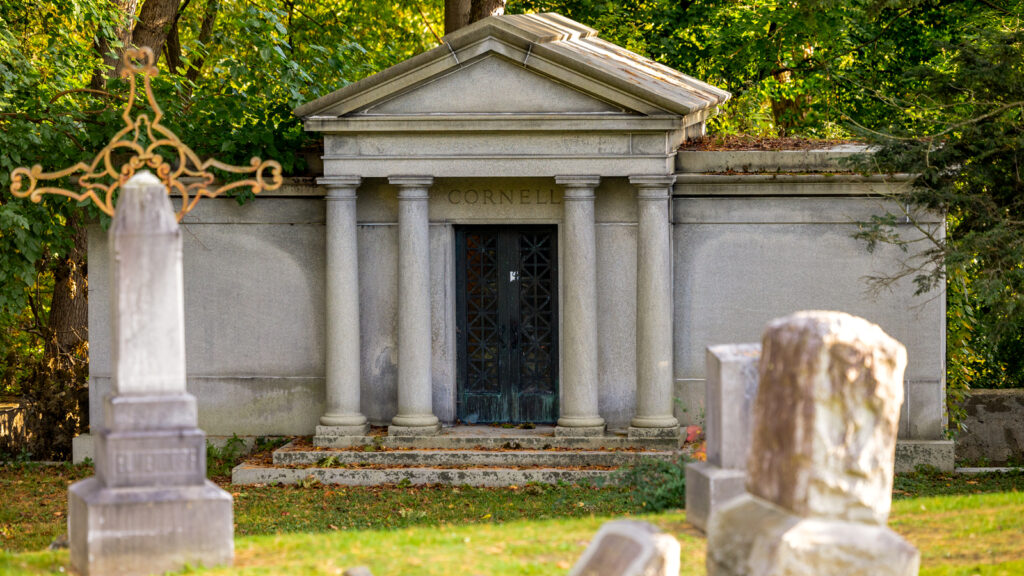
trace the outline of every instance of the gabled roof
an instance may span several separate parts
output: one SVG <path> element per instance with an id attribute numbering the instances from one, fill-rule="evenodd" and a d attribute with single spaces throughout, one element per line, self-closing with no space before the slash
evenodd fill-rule
<path id="1" fill-rule="evenodd" d="M 548 14 L 491 16 L 444 37 L 444 44 L 295 109 L 294 114 L 306 118 L 327 118 L 399 115 L 408 107 L 411 114 L 448 115 L 526 113 L 525 105 L 535 106 L 541 102 L 523 102 L 518 106 L 496 101 L 494 94 L 504 95 L 509 91 L 496 85 L 473 102 L 472 95 L 459 94 L 459 102 L 448 101 L 424 92 L 417 102 L 435 101 L 439 107 L 431 109 L 394 105 L 396 101 L 420 90 L 432 90 L 432 94 L 444 94 L 448 86 L 443 84 L 427 88 L 441 79 L 455 87 L 486 91 L 479 80 L 481 76 L 509 82 L 543 82 L 547 85 L 545 97 L 565 104 L 535 111 L 542 114 L 628 114 L 650 116 L 676 115 L 681 116 L 705 115 L 730 97 L 729 93 L 598 38 L 595 30 L 559 15 Z M 472 73 L 470 67 L 483 61 L 489 62 Z M 494 101 L 493 110 L 485 104 Z"/>

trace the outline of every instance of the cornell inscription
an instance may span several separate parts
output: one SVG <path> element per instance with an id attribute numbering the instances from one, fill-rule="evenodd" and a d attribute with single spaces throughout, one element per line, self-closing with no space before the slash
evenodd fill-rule
<path id="1" fill-rule="evenodd" d="M 485 188 L 479 189 L 467 188 L 465 189 L 452 189 L 447 191 L 447 200 L 454 205 L 466 204 L 471 205 L 477 204 L 492 205 L 534 205 L 558 204 L 562 203 L 560 191 L 553 189 L 527 188 L 503 188 L 495 189 Z"/>

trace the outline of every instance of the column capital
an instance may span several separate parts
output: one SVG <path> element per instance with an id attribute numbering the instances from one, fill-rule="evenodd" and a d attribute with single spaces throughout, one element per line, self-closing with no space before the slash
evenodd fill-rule
<path id="1" fill-rule="evenodd" d="M 570 190 L 575 189 L 594 189 L 599 185 L 601 178 L 597 175 L 559 175 L 555 177 L 556 183 Z"/>
<path id="2" fill-rule="evenodd" d="M 651 190 L 655 191 L 666 190 L 670 191 L 676 180 L 676 175 L 672 174 L 644 174 L 642 175 L 631 175 L 628 177 L 631 184 L 638 189 L 642 193 Z"/>
<path id="3" fill-rule="evenodd" d="M 351 175 L 344 175 L 342 176 L 331 176 L 318 178 L 315 183 L 327 189 L 326 197 L 329 199 L 354 199 L 356 195 L 356 191 L 362 182 L 362 177 Z"/>
<path id="4" fill-rule="evenodd" d="M 433 184 L 434 178 L 433 176 L 425 175 L 397 175 L 393 176 L 389 176 L 388 180 L 390 184 L 403 188 L 428 188 Z"/>

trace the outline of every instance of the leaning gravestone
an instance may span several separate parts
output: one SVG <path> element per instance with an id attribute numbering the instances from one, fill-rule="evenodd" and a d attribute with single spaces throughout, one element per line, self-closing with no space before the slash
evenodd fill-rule
<path id="1" fill-rule="evenodd" d="M 645 522 L 626 520 L 609 521 L 603 525 L 586 551 L 570 572 L 568 576 L 678 576 L 680 569 L 680 544 L 673 536 L 661 532 L 657 527 Z"/>
<path id="2" fill-rule="evenodd" d="M 186 392 L 181 233 L 165 187 L 154 175 L 143 170 L 123 185 L 110 233 L 112 264 L 114 391 L 105 401 L 103 426 L 97 434 L 95 476 L 73 484 L 69 490 L 69 534 L 72 567 L 82 574 L 142 575 L 178 570 L 187 564 L 212 565 L 230 563 L 233 556 L 232 496 L 206 479 L 205 435 L 197 426 L 196 398 Z"/>
<path id="3" fill-rule="evenodd" d="M 758 386 L 758 366 L 761 349 L 760 344 L 715 345 L 708 348 L 706 355 L 707 372 L 705 398 L 706 413 L 705 417 L 706 461 L 691 463 L 686 466 L 686 516 L 688 521 L 702 531 L 706 530 L 707 521 L 713 511 L 744 492 L 746 459 L 751 441 L 751 413 Z"/>
<path id="4" fill-rule="evenodd" d="M 759 391 L 754 405 L 753 438 L 747 466 L 747 492 L 710 516 L 708 528 L 707 568 L 709 576 L 776 575 L 910 576 L 918 573 L 920 558 L 917 550 L 885 525 L 890 508 L 897 427 L 903 395 L 903 376 L 906 365 L 906 349 L 869 321 L 838 312 L 801 312 L 771 323 L 764 334 Z"/>

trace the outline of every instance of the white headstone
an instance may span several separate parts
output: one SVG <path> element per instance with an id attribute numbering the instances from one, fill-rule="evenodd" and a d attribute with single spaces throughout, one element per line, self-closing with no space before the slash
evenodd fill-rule
<path id="1" fill-rule="evenodd" d="M 123 186 L 109 233 L 113 268 L 113 282 L 112 331 L 114 340 L 112 349 L 114 395 L 185 393 L 186 388 L 185 369 L 184 299 L 181 232 L 164 185 L 151 172 L 145 171 L 137 174 Z"/>
<path id="2" fill-rule="evenodd" d="M 96 474 L 69 487 L 69 545 L 72 568 L 83 576 L 109 574 L 128 576 L 177 571 L 188 564 L 212 566 L 233 561 L 233 519 L 231 495 L 206 479 L 206 436 L 196 426 L 196 398 L 186 393 L 181 234 L 164 185 L 147 171 L 134 175 L 122 188 L 110 234 L 113 257 L 114 394 L 105 399 L 103 424 L 96 423 Z"/>

